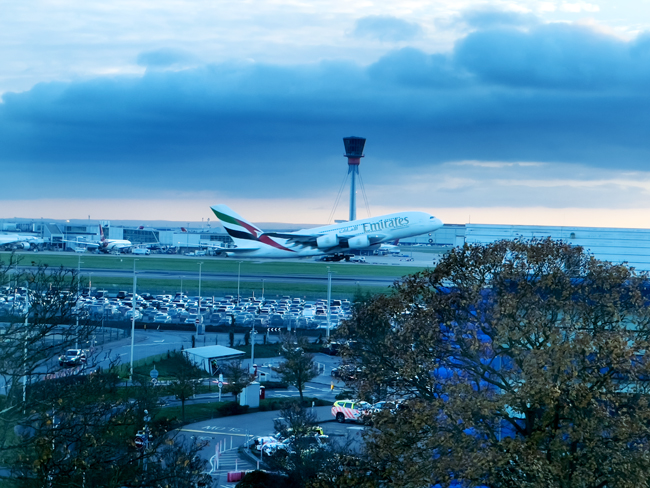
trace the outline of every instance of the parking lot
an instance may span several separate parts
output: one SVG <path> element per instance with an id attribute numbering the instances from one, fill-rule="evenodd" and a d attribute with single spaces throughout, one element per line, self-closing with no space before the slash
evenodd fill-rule
<path id="1" fill-rule="evenodd" d="M 233 326 L 248 327 L 274 327 L 286 329 L 326 329 L 328 322 L 327 300 L 306 301 L 300 298 L 287 295 L 279 299 L 267 299 L 252 297 L 238 297 L 231 295 L 220 297 L 207 297 L 189 296 L 180 294 L 173 295 L 156 295 L 144 294 L 136 296 L 135 305 L 135 321 L 153 324 L 172 324 Z M 98 292 L 80 296 L 77 303 L 77 310 L 95 320 L 116 321 L 133 320 L 133 293 L 120 292 L 114 296 Z M 330 328 L 336 328 L 341 320 L 351 317 L 351 303 L 347 300 L 333 299 L 329 310 Z M 0 307 L 7 311 L 23 303 L 22 295 L 12 296 L 0 297 Z"/>

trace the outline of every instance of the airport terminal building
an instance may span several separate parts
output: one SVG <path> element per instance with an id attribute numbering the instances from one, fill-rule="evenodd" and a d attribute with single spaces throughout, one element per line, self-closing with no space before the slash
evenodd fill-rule
<path id="1" fill-rule="evenodd" d="M 487 224 L 445 224 L 443 228 L 431 233 L 400 240 L 400 245 L 444 250 L 467 243 L 488 243 L 503 239 L 528 238 L 542 238 L 549 237 L 582 246 L 597 258 L 617 263 L 625 262 L 639 270 L 650 271 L 650 229 L 509 225 Z M 104 220 L 101 224 L 105 236 L 110 239 L 126 239 L 137 245 L 148 245 L 166 252 L 182 254 L 202 249 L 209 251 L 211 245 L 231 247 L 233 242 L 223 228 L 217 225 L 201 225 L 197 227 L 160 227 L 112 225 Z M 7 234 L 19 233 L 33 235 L 42 239 L 46 248 L 60 250 L 73 250 L 84 243 L 96 241 L 100 238 L 98 223 L 63 222 L 47 223 L 40 221 L 3 221 L 0 225 L 0 233 Z M 264 229 L 278 231 L 283 229 Z"/>

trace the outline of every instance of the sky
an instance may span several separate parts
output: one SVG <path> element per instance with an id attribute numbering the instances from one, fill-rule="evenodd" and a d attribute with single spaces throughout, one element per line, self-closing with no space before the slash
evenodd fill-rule
<path id="1" fill-rule="evenodd" d="M 368 138 L 360 169 L 363 188 L 357 192 L 358 218 L 405 210 L 423 210 L 449 223 L 481 223 L 650 228 L 650 0 L 556 1 L 521 0 L 484 2 L 469 0 L 342 1 L 338 0 L 209 0 L 107 1 L 29 0 L 1 3 L 0 36 L 0 218 L 199 221 L 214 218 L 209 207 L 223 202 L 252 222 L 324 223 L 347 218 L 349 193 L 344 186 L 347 170 L 342 138 L 353 135 Z"/>

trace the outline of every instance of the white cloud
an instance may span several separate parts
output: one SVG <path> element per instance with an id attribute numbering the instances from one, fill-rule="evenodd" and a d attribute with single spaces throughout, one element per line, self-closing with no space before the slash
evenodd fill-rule
<path id="1" fill-rule="evenodd" d="M 551 2 L 539 2 L 537 6 L 537 11 L 544 13 L 547 12 L 553 12 L 557 10 L 557 7 L 555 3 Z"/>
<path id="2" fill-rule="evenodd" d="M 576 13 L 587 12 L 591 12 L 591 13 L 600 11 L 600 7 L 597 5 L 585 2 L 565 2 L 560 5 L 560 10 L 567 12 Z"/>

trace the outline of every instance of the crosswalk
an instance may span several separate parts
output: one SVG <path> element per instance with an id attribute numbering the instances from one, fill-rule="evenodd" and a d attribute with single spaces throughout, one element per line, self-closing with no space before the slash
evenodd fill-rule
<path id="1" fill-rule="evenodd" d="M 331 388 L 328 386 L 317 386 L 305 385 L 303 389 L 303 394 L 306 396 L 318 396 L 326 394 L 331 393 Z M 276 390 L 270 390 L 268 394 L 267 393 L 267 398 L 288 398 L 299 397 L 299 393 L 296 389 L 288 390 L 282 390 L 278 389 Z"/>

